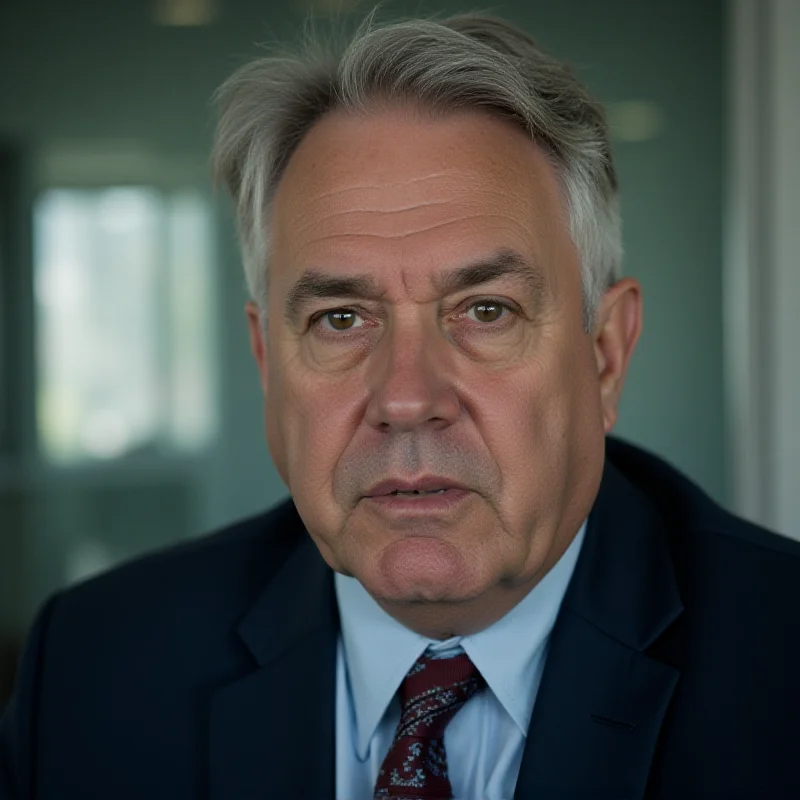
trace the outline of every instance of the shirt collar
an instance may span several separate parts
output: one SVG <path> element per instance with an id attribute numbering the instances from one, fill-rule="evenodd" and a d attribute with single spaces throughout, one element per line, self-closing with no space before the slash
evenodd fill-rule
<path id="1" fill-rule="evenodd" d="M 557 563 L 522 601 L 497 622 L 479 633 L 442 642 L 436 642 L 408 629 L 384 611 L 357 580 L 337 573 L 334 579 L 340 618 L 349 689 L 355 714 L 357 754 L 363 761 L 367 756 L 370 742 L 380 721 L 408 671 L 428 647 L 441 651 L 459 647 L 463 648 L 487 682 L 488 686 L 523 734 L 527 733 L 538 683 L 534 671 L 543 667 L 542 653 L 554 624 L 578 557 L 585 533 L 586 523 Z"/>

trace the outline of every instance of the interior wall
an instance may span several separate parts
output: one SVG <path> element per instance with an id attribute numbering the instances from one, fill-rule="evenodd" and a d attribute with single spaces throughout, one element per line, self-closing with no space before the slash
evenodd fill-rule
<path id="1" fill-rule="evenodd" d="M 654 2 L 635 0 L 520 0 L 495 9 L 526 27 L 543 45 L 570 61 L 602 101 L 611 104 L 625 228 L 625 272 L 642 280 L 645 298 L 646 328 L 631 370 L 618 432 L 666 456 L 720 500 L 727 500 L 723 429 L 721 281 L 721 194 L 723 151 L 723 5 L 721 0 Z M 123 0 L 102 4 L 85 0 L 4 0 L 0 14 L 0 138 L 16 144 L 25 155 L 31 189 L 49 156 L 71 148 L 133 150 L 172 167 L 180 180 L 209 190 L 207 159 L 213 128 L 209 96 L 234 67 L 260 52 L 254 42 L 280 38 L 297 29 L 306 9 L 300 4 L 231 0 L 219 3 L 219 17 L 206 28 L 166 28 L 153 25 L 146 2 Z M 163 515 L 148 518 L 158 529 L 118 551 L 126 557 L 137 551 L 209 529 L 268 506 L 285 493 L 263 445 L 263 416 L 256 373 L 250 362 L 242 309 L 246 299 L 230 213 L 224 198 L 218 198 L 220 432 L 215 446 L 188 469 L 178 464 L 164 481 L 182 480 L 181 503 L 165 498 Z M 97 486 L 87 484 L 82 501 L 66 503 L 54 528 L 53 514 L 34 514 L 26 540 L 28 578 L 25 597 L 16 601 L 19 620 L 27 620 L 44 595 L 64 579 L 63 558 L 99 516 L 92 511 Z M 15 504 L 13 513 L 0 520 L 0 560 L 19 557 Z M 6 459 L 5 481 L 25 484 L 18 464 L 37 461 L 29 445 Z M 57 496 L 61 477 L 36 473 L 37 498 Z M 389 3 L 388 11 L 416 11 L 418 5 Z M 116 482 L 125 487 L 137 469 L 133 467 Z M 456 11 L 457 4 L 435 5 L 435 9 Z M 137 532 L 127 528 L 120 535 L 137 538 Z M 31 331 L 17 331 L 22 343 Z M 80 479 L 72 487 L 80 495 Z"/>

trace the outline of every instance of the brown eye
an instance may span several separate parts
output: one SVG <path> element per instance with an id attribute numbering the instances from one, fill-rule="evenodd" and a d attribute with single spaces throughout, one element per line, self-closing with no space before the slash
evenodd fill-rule
<path id="1" fill-rule="evenodd" d="M 360 326 L 361 322 L 358 314 L 354 311 L 350 309 L 336 309 L 326 313 L 323 318 L 331 329 L 338 331 L 345 331 Z"/>
<path id="2" fill-rule="evenodd" d="M 468 311 L 468 315 L 478 322 L 485 323 L 490 323 L 495 322 L 501 318 L 506 310 L 506 307 L 501 303 L 495 301 L 485 300 L 473 304 Z"/>

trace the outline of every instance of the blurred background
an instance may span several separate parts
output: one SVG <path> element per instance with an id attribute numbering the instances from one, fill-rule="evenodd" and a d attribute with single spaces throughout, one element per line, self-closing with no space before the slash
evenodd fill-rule
<path id="1" fill-rule="evenodd" d="M 17 651 L 38 605 L 56 589 L 139 554 L 201 533 L 267 507 L 286 495 L 264 446 L 260 389 L 250 358 L 242 309 L 246 296 L 229 204 L 210 186 L 208 156 L 213 133 L 212 92 L 233 69 L 259 52 L 258 44 L 295 37 L 310 10 L 319 19 L 361 13 L 343 0 L 69 0 L 3 0 L 0 8 L 0 709 L 10 687 Z M 797 211 L 800 206 L 800 102 L 795 88 L 800 64 L 800 2 L 793 0 L 513 0 L 491 8 L 527 28 L 543 46 L 570 62 L 608 108 L 621 184 L 627 272 L 643 282 L 647 325 L 629 379 L 618 433 L 669 458 L 719 501 L 752 518 L 800 537 L 800 421 L 800 357 L 795 353 L 800 297 Z M 386 15 L 467 9 L 457 2 L 420 4 L 388 2 Z"/>

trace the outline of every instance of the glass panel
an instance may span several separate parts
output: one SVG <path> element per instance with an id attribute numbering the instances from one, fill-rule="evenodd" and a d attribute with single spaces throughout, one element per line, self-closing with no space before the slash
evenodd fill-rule
<path id="1" fill-rule="evenodd" d="M 57 462 L 112 458 L 147 449 L 194 449 L 207 441 L 214 423 L 208 330 L 211 326 L 208 213 L 202 199 L 188 195 L 169 199 L 151 188 L 128 187 L 97 190 L 54 189 L 45 193 L 36 205 L 34 222 L 38 376 L 37 417 L 41 448 L 46 457 Z M 188 409 L 187 394 L 196 405 Z"/>
<path id="2" fill-rule="evenodd" d="M 207 203 L 198 195 L 183 193 L 171 198 L 169 213 L 169 317 L 171 324 L 169 427 L 173 443 L 180 449 L 192 449 L 207 441 L 215 426 L 215 406 L 212 388 L 217 384 L 213 373 L 215 336 L 213 324 L 213 273 L 210 255 L 214 250 Z"/>

